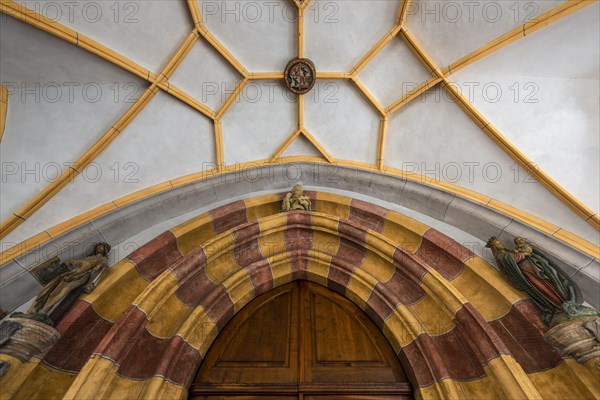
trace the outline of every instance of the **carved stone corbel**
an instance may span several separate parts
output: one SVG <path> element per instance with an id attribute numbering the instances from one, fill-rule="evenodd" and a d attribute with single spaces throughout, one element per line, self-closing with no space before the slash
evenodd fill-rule
<path id="1" fill-rule="evenodd" d="M 0 330 L 5 331 L 3 335 L 2 342 L 0 346 L 0 354 L 5 354 L 24 362 L 28 361 L 32 356 L 41 352 L 48 347 L 56 343 L 60 336 L 59 332 L 54 328 L 46 323 L 25 317 L 14 316 L 5 319 L 0 325 Z M 0 377 L 6 373 L 10 367 L 8 362 L 2 360 L 0 367 Z"/>

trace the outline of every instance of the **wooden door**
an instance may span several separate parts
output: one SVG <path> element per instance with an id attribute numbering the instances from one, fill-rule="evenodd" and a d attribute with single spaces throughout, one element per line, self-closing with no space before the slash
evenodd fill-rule
<path id="1" fill-rule="evenodd" d="M 378 329 L 361 310 L 345 298 L 322 286 L 304 281 L 296 281 L 273 290 L 258 297 L 240 311 L 223 330 L 210 348 L 190 389 L 190 400 L 289 400 L 294 399 L 317 400 L 364 400 L 413 399 L 412 389 L 392 348 Z"/>

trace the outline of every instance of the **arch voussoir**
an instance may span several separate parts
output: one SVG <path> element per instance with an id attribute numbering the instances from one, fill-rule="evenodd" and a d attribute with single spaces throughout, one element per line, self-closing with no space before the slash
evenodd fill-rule
<path id="1" fill-rule="evenodd" d="M 518 364 L 495 363 L 493 368 L 487 368 L 489 363 L 503 356 L 512 357 L 511 351 L 484 317 L 452 283 L 472 254 L 457 247 L 444 236 L 428 231 L 419 235 L 426 247 L 406 247 L 406 243 L 397 243 L 385 235 L 385 213 L 378 209 L 378 220 L 367 219 L 368 215 L 355 210 L 353 220 L 315 212 L 296 211 L 265 216 L 248 222 L 237 203 L 233 210 L 237 217 L 235 225 L 225 212 L 213 212 L 218 224 L 211 227 L 218 233 L 182 256 L 173 250 L 173 240 L 167 235 L 155 242 L 153 250 L 144 249 L 133 257 L 137 265 L 148 266 L 144 273 L 151 281 L 101 340 L 68 394 L 73 397 L 92 397 L 102 390 L 92 382 L 111 382 L 117 379 L 150 381 L 143 392 L 150 396 L 167 390 L 166 385 L 178 385 L 184 394 L 205 354 L 217 335 L 241 308 L 257 296 L 290 281 L 305 279 L 327 286 L 361 307 L 389 340 L 416 388 L 431 388 L 442 397 L 461 395 L 460 382 L 484 379 L 492 373 L 494 385 L 501 385 L 508 375 L 513 380 L 527 379 Z M 435 312 L 449 328 L 438 332 L 426 323 L 422 310 Z M 159 337 L 148 327 L 152 324 L 163 327 L 167 337 Z M 144 259 L 143 254 L 160 257 L 159 264 Z M 170 248 L 162 252 L 155 243 L 163 243 Z M 186 360 L 186 371 L 178 367 L 179 360 Z M 172 310 L 169 322 L 163 320 L 168 310 Z M 149 348 L 153 348 L 153 354 L 141 354 Z M 378 270 L 383 264 L 390 273 Z M 363 219 L 371 222 L 361 225 Z"/>

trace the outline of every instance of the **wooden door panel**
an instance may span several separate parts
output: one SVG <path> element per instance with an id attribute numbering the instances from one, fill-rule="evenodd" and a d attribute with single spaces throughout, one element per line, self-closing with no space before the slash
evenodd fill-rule
<path id="1" fill-rule="evenodd" d="M 316 400 L 370 400 L 413 399 L 412 389 L 393 350 L 383 335 L 365 313 L 348 300 L 327 288 L 305 281 L 297 281 L 265 293 L 245 306 L 226 326 L 210 348 L 190 389 L 190 398 L 197 400 L 289 400 L 293 399 Z"/>
<path id="2" fill-rule="evenodd" d="M 303 398 L 305 400 L 413 400 L 413 395 L 341 395 L 335 394 L 333 395 L 304 395 Z"/>
<path id="3" fill-rule="evenodd" d="M 194 383 L 190 390 L 190 398 L 195 400 L 212 398 L 235 399 L 256 399 L 261 398 L 272 400 L 279 399 L 298 398 L 298 383 L 280 384 L 274 384 L 270 383 L 266 384 L 230 383 L 225 384 Z"/>
<path id="4" fill-rule="evenodd" d="M 407 379 L 390 345 L 375 325 L 361 310 L 348 300 L 324 287 L 303 282 L 301 291 L 303 347 L 304 373 L 304 382 L 343 383 L 384 383 L 407 382 Z"/>
<path id="5" fill-rule="evenodd" d="M 232 333 L 232 337 L 215 365 L 219 367 L 229 366 L 234 367 L 249 367 L 253 366 L 264 367 L 272 366 L 283 367 L 289 367 L 290 334 L 292 310 L 292 291 L 286 291 L 273 298 L 253 313 Z"/>
<path id="6" fill-rule="evenodd" d="M 252 307 L 246 307 L 239 312 L 218 336 L 206 357 L 196 378 L 196 382 L 209 383 L 295 383 L 298 379 L 298 305 L 298 287 L 293 285 L 281 287 L 270 292 L 268 296 L 261 296 L 252 302 Z"/>
<path id="7" fill-rule="evenodd" d="M 364 327 L 355 321 L 355 316 L 349 314 L 346 310 L 317 292 L 311 290 L 310 306 L 312 326 L 306 325 L 312 333 L 312 348 L 314 365 L 338 364 L 347 365 L 377 365 L 386 366 L 387 364 L 370 338 L 364 334 Z"/>
<path id="8" fill-rule="evenodd" d="M 243 395 L 218 395 L 214 396 L 194 396 L 189 398 L 192 400 L 298 400 L 298 395 L 290 396 L 286 396 L 276 395 L 272 396 L 258 395 L 251 395 L 247 396 Z M 328 400 L 333 400 L 332 398 Z"/>

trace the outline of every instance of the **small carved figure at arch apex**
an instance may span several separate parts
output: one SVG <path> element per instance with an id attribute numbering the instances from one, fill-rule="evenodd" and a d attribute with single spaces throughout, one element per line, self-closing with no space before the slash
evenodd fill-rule
<path id="1" fill-rule="evenodd" d="M 311 211 L 312 204 L 310 198 L 307 196 L 303 195 L 303 188 L 301 184 L 297 184 L 292 187 L 291 192 L 287 193 L 284 198 L 282 202 L 282 211 L 289 211 L 300 210 Z"/>

